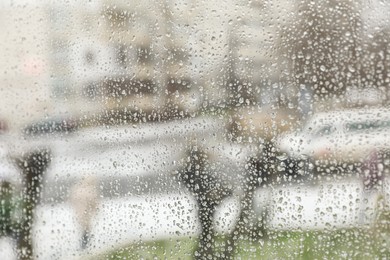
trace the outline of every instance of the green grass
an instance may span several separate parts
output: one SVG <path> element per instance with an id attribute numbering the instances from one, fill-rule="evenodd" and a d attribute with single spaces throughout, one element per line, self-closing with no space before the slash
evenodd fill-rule
<path id="1" fill-rule="evenodd" d="M 375 221 L 371 226 L 363 228 L 355 228 L 336 230 L 306 231 L 268 231 L 265 238 L 256 237 L 255 232 L 242 236 L 237 246 L 234 259 L 292 259 L 303 260 L 326 259 L 349 259 L 360 260 L 383 259 L 390 259 L 390 209 L 383 207 L 385 205 L 379 202 L 378 213 Z M 134 243 L 107 253 L 94 259 L 193 259 L 193 255 L 198 242 L 196 238 L 174 238 L 166 240 Z M 221 255 L 224 248 L 225 236 L 218 236 L 215 241 L 214 246 L 214 252 L 216 256 Z"/>
<path id="2" fill-rule="evenodd" d="M 173 239 L 157 241 L 147 242 L 141 242 L 133 244 L 127 246 L 114 251 L 97 258 L 98 259 L 164 259 L 192 259 L 193 249 L 196 244 L 196 239 L 186 238 L 184 239 Z"/>
<path id="3" fill-rule="evenodd" d="M 304 260 L 321 259 L 390 259 L 390 234 L 386 232 L 382 232 L 377 229 L 348 229 L 350 230 L 327 231 L 295 232 L 271 232 L 267 239 L 241 239 L 235 255 L 235 259 L 300 259 Z M 132 244 L 101 256 L 99 259 L 192 259 L 193 252 L 197 243 L 195 238 L 183 238 L 179 239 L 171 239 L 167 240 Z M 223 237 L 219 237 L 215 245 L 215 251 L 218 255 L 222 247 Z"/>

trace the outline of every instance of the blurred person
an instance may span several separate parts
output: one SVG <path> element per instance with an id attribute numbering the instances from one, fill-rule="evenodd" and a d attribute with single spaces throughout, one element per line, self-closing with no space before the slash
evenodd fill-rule
<path id="1" fill-rule="evenodd" d="M 69 199 L 75 213 L 77 221 L 80 226 L 82 233 L 81 248 L 84 249 L 87 247 L 90 242 L 91 236 L 91 223 L 93 218 L 96 214 L 97 208 L 99 202 L 98 183 L 96 177 L 91 176 L 84 179 L 77 183 L 72 187 Z"/>
<path id="2" fill-rule="evenodd" d="M 365 190 L 369 190 L 378 189 L 380 186 L 383 180 L 383 165 L 381 164 L 379 159 L 378 152 L 374 149 L 368 156 L 363 165 L 363 182 Z"/>
<path id="3" fill-rule="evenodd" d="M 0 134 L 4 134 L 8 132 L 8 124 L 5 120 L 1 120 L 0 118 Z"/>
<path id="4" fill-rule="evenodd" d="M 363 189 L 362 200 L 362 204 L 360 216 L 360 221 L 364 224 L 368 222 L 374 218 L 376 213 L 376 208 L 371 209 L 368 205 L 372 200 L 377 204 L 379 198 L 382 197 L 382 188 L 384 168 L 377 150 L 373 149 L 369 154 L 364 162 L 362 166 Z"/>

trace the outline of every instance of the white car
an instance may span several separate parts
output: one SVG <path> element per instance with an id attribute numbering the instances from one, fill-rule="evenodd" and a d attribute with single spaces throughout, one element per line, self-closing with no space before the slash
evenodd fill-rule
<path id="1" fill-rule="evenodd" d="M 296 132 L 286 134 L 280 137 L 276 144 L 280 152 L 294 161 L 305 161 L 309 160 L 315 163 L 330 163 L 343 164 L 360 163 L 364 162 L 372 151 L 376 151 L 380 154 L 385 153 L 390 150 L 390 110 L 383 108 L 377 108 L 373 109 L 365 109 L 345 110 L 319 113 L 310 118 L 301 130 Z"/>

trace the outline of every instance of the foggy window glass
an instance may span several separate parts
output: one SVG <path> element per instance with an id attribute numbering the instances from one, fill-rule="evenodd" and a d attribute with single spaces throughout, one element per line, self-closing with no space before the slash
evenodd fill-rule
<path id="1" fill-rule="evenodd" d="M 0 6 L 0 259 L 327 259 L 390 259 L 390 47 L 390 2 L 381 0 L 269 0 L 225 0 L 221 1 L 191 0 L 30 0 L 2 0 Z"/>

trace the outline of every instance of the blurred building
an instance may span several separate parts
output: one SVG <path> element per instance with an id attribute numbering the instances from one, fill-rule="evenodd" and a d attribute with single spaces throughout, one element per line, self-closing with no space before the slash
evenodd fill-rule
<path id="1" fill-rule="evenodd" d="M 322 81 L 326 91 L 378 85 L 386 92 L 387 65 L 387 51 L 382 55 L 381 50 L 387 46 L 387 40 L 380 36 L 388 29 L 381 19 L 368 19 L 373 16 L 370 7 L 384 5 L 376 0 L 364 8 L 362 14 L 363 34 L 374 38 L 378 44 L 369 45 L 366 57 L 376 64 L 365 62 L 361 70 L 353 50 L 361 49 L 360 43 L 362 32 L 353 27 L 350 33 L 342 31 L 352 24 L 359 24 L 361 20 L 358 15 L 351 20 L 339 13 L 340 21 L 327 27 L 325 21 L 313 25 L 304 38 L 296 39 L 295 34 L 301 31 L 306 18 L 302 14 L 309 11 L 317 16 L 327 9 L 332 10 L 332 1 L 321 4 L 322 9 L 310 7 L 314 2 L 303 2 L 299 4 L 292 0 L 262 1 L 227 0 L 223 2 L 186 0 L 156 1 L 103 0 L 93 1 L 42 1 L 37 2 L 1 3 L 0 18 L 3 29 L 0 33 L 3 39 L 0 45 L 3 58 L 0 62 L 2 70 L 0 96 L 3 105 L 0 109 L 0 116 L 10 121 L 10 128 L 17 128 L 28 122 L 47 116 L 75 117 L 88 117 L 110 111 L 130 111 L 172 111 L 192 112 L 202 107 L 255 104 L 265 106 L 276 104 L 293 107 L 302 106 L 303 111 L 309 109 L 308 103 L 317 102 L 310 97 Z M 343 59 L 339 57 L 325 65 L 315 61 L 305 66 L 304 57 L 293 52 L 303 46 L 308 54 L 320 57 L 323 51 L 308 44 L 318 28 L 325 31 L 329 28 L 338 32 L 341 46 L 346 46 L 347 50 L 341 53 L 345 48 L 338 48 L 339 56 L 349 57 L 351 62 L 342 64 Z M 332 73 L 325 69 L 340 66 L 338 82 L 331 82 Z M 300 73 L 312 65 L 316 68 L 314 73 Z M 349 10 L 349 5 L 342 2 L 337 4 L 343 10 Z M 383 12 L 379 12 L 381 18 L 387 15 Z M 369 53 L 376 53 L 371 60 Z M 326 45 L 331 42 L 325 39 Z M 381 60 L 386 61 L 382 66 Z"/>
<path id="2" fill-rule="evenodd" d="M 26 32 L 14 31 L 15 37 L 23 35 L 34 38 L 40 56 L 33 58 L 34 75 L 44 82 L 35 84 L 40 86 L 33 88 L 36 92 L 36 103 L 30 94 L 26 100 L 37 105 L 35 118 L 46 116 L 77 117 L 88 116 L 108 111 L 148 111 L 152 110 L 195 111 L 202 106 L 224 106 L 233 98 L 240 102 L 247 100 L 258 101 L 262 94 L 258 87 L 270 86 L 269 81 L 278 81 L 275 71 L 270 69 L 275 55 L 276 24 L 271 22 L 281 6 L 283 10 L 290 6 L 282 3 L 276 6 L 259 1 L 250 2 L 229 0 L 222 4 L 211 2 L 200 2 L 189 0 L 179 0 L 163 2 L 145 1 L 129 1 L 123 0 L 114 2 L 102 0 L 98 1 L 72 1 L 67 3 L 60 1 L 41 1 L 36 4 L 27 3 L 19 8 L 11 5 L 1 10 L 5 13 L 19 12 L 20 17 L 30 17 L 26 13 L 35 13 L 36 23 L 30 22 L 28 26 L 21 23 L 15 25 Z M 17 85 L 31 84 L 30 75 L 24 84 L 18 74 L 14 79 Z M 33 105 L 19 105 L 21 116 L 28 114 L 26 107 L 33 108 Z M 16 44 L 11 47 L 14 52 L 19 47 L 24 52 L 28 47 L 22 44 Z M 39 40 L 30 32 L 38 28 Z M 34 117 L 27 116 L 25 121 L 18 119 L 19 123 L 31 121 Z M 10 94 L 15 95 L 15 89 L 8 88 Z M 4 60 L 17 61 L 13 56 Z M 11 97 L 10 101 L 13 105 L 16 101 Z M 46 104 L 39 101 L 45 98 Z"/>
<path id="3" fill-rule="evenodd" d="M 65 105 L 61 109 L 70 110 L 73 115 L 86 115 L 106 111 L 133 112 L 162 111 L 169 104 L 178 109 L 184 109 L 192 104 L 188 101 L 188 95 L 195 95 L 193 84 L 188 65 L 190 61 L 188 38 L 188 31 L 190 16 L 182 14 L 187 13 L 187 6 L 176 15 L 177 7 L 174 1 L 167 3 L 156 3 L 152 1 L 116 1 L 115 4 L 110 1 L 101 0 L 93 3 L 80 3 L 71 5 L 60 3 L 52 4 L 50 12 L 53 18 L 51 34 L 53 41 L 53 86 L 56 98 Z"/>
<path id="4" fill-rule="evenodd" d="M 88 92 L 87 85 L 92 84 L 100 77 L 104 77 L 111 68 L 110 64 L 112 57 L 109 46 L 103 46 L 101 22 L 99 19 L 100 3 L 83 1 L 66 3 L 59 1 L 48 2 L 45 7 L 49 28 L 47 32 L 49 36 L 49 43 L 48 53 L 50 54 L 51 84 L 51 88 L 56 105 L 54 114 L 66 114 L 71 115 L 100 108 L 100 105 L 96 102 L 89 102 L 88 97 L 94 97 L 94 92 Z"/>
<path id="5" fill-rule="evenodd" d="M 0 22 L 1 26 L 0 35 L 0 52 L 1 56 L 0 63 L 0 100 L 1 104 L 0 109 L 0 119 L 7 121 L 10 131 L 14 131 L 27 122 L 37 118 L 41 118 L 51 106 L 51 100 L 50 96 L 51 92 L 49 78 L 49 62 L 47 26 L 46 11 L 41 4 L 33 2 L 19 1 L 15 2 L 9 1 L 2 1 L 0 4 Z"/>
<path id="6" fill-rule="evenodd" d="M 296 2 L 291 0 L 265 1 L 258 0 L 254 1 L 239 1 L 241 14 L 235 20 L 230 41 L 232 53 L 230 61 L 230 66 L 232 71 L 229 86 L 235 97 L 234 103 L 245 104 L 257 104 L 262 106 L 277 105 L 277 107 L 287 105 L 287 100 L 293 101 L 297 99 L 295 86 L 289 82 L 286 76 L 290 69 L 287 64 L 287 59 L 283 54 L 280 47 L 281 43 L 281 36 L 284 30 L 295 18 Z"/>

